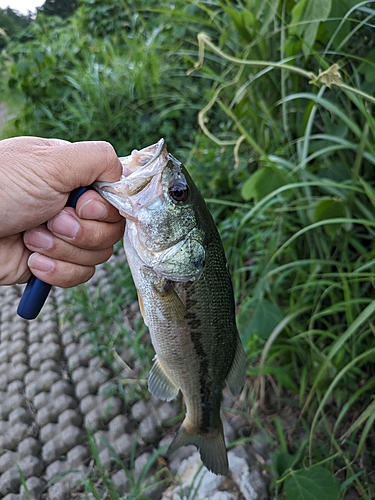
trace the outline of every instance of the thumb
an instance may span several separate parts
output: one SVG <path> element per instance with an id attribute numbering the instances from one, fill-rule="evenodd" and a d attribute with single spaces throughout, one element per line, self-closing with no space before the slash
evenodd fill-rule
<path id="1" fill-rule="evenodd" d="M 54 173 L 55 181 L 57 184 L 55 187 L 58 191 L 63 192 L 71 191 L 77 187 L 90 185 L 97 180 L 102 181 L 114 182 L 119 180 L 122 172 L 122 166 L 113 147 L 110 143 L 103 141 L 81 141 L 83 142 L 53 144 L 54 153 L 60 154 L 58 150 L 61 148 L 61 157 L 64 163 L 64 169 L 56 169 Z"/>

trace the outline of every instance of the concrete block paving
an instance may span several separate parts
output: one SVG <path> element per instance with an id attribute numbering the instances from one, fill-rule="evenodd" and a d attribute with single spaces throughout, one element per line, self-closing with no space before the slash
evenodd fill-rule
<path id="1" fill-rule="evenodd" d="M 101 431 L 98 449 L 103 466 L 108 466 L 120 491 L 124 492 L 128 483 L 125 473 L 115 466 L 108 444 L 117 452 L 119 457 L 128 459 L 135 439 L 135 423 L 126 415 L 123 402 L 117 397 L 106 393 L 105 386 L 114 376 L 109 369 L 100 366 L 100 360 L 94 356 L 90 345 L 84 335 L 78 338 L 68 325 L 59 321 L 64 315 L 64 290 L 53 288 L 42 312 L 36 320 L 27 321 L 17 316 L 16 310 L 24 286 L 0 287 L 0 497 L 6 500 L 37 499 L 62 499 L 79 498 L 81 479 L 90 475 L 93 470 L 93 459 L 88 440 L 88 430 L 98 438 Z M 81 332 L 84 324 L 78 319 Z M 74 472 L 64 475 L 68 470 Z"/>
<path id="2" fill-rule="evenodd" d="M 67 500 L 85 498 L 82 481 L 86 478 L 98 478 L 90 438 L 94 443 L 101 465 L 117 490 L 120 498 L 125 498 L 131 487 L 131 477 L 138 478 L 154 450 L 171 442 L 174 431 L 169 432 L 179 412 L 175 403 L 165 403 L 151 396 L 149 400 L 139 400 L 130 395 L 125 404 L 123 399 L 114 395 L 113 387 L 120 382 L 95 354 L 85 332 L 85 323 L 78 314 L 73 329 L 64 319 L 66 315 L 65 291 L 54 286 L 37 320 L 27 321 L 17 316 L 16 312 L 23 285 L 0 287 L 0 500 Z M 169 484 L 153 483 L 147 490 L 147 498 L 168 500 L 177 499 L 181 481 L 175 480 L 175 490 L 171 490 L 176 473 L 196 449 L 191 446 L 180 449 L 168 463 L 162 456 L 159 462 L 165 469 Z M 105 266 L 100 266 L 88 286 L 92 288 L 100 281 L 101 286 L 108 284 L 109 276 Z M 240 435 L 225 421 L 226 434 L 233 439 Z M 253 500 L 242 494 L 238 498 L 242 500 Z M 112 257 L 122 263 L 123 255 Z M 224 498 L 231 500 L 238 497 L 231 494 Z M 133 462 L 133 471 L 125 470 Z M 195 462 L 200 465 L 199 454 Z M 253 497 L 259 500 L 265 496 Z"/>

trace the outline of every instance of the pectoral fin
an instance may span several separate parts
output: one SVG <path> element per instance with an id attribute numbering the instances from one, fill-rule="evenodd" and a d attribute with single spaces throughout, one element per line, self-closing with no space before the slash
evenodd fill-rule
<path id="1" fill-rule="evenodd" d="M 246 358 L 244 350 L 241 341 L 239 337 L 237 337 L 237 342 L 235 354 L 232 365 L 226 380 L 227 385 L 230 391 L 234 395 L 238 395 L 241 391 L 243 387 L 245 381 L 246 375 Z"/>
<path id="2" fill-rule="evenodd" d="M 172 284 L 169 281 L 165 280 L 162 288 L 154 286 L 155 290 L 162 299 L 163 305 L 163 314 L 167 320 L 171 319 L 174 320 L 183 321 L 187 313 L 186 308 L 180 297 L 174 289 Z"/>
<path id="3" fill-rule="evenodd" d="M 153 269 L 146 267 L 142 267 L 140 271 L 142 278 L 147 282 L 152 285 L 153 289 L 159 300 L 155 303 L 153 307 L 156 307 L 164 317 L 166 321 L 174 320 L 183 321 L 187 313 L 185 305 L 175 290 L 173 283 L 164 277 L 157 274 Z M 142 298 L 138 292 L 138 297 L 141 310 L 144 319 L 146 320 L 144 313 L 145 309 L 142 303 Z"/>
<path id="4" fill-rule="evenodd" d="M 148 326 L 146 319 L 145 309 L 144 306 L 142 298 L 138 290 L 137 289 L 138 300 L 140 311 L 142 315 L 145 325 Z"/>
<path id="5" fill-rule="evenodd" d="M 168 376 L 165 370 L 155 355 L 155 361 L 151 370 L 149 374 L 148 381 L 148 388 L 151 393 L 152 394 L 162 400 L 169 401 L 173 399 L 178 395 L 179 389 Z"/>

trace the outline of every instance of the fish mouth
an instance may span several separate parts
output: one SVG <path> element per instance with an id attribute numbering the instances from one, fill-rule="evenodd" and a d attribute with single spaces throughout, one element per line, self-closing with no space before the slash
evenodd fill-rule
<path id="1" fill-rule="evenodd" d="M 98 181 L 94 182 L 93 187 L 105 198 L 110 202 L 113 201 L 109 195 L 111 194 L 118 195 L 124 195 L 128 197 L 132 196 L 142 191 L 163 168 L 167 164 L 169 156 L 164 138 L 162 138 L 156 143 L 140 150 L 133 150 L 129 156 L 118 158 L 122 165 L 122 174 L 119 182 L 113 182 Z M 116 203 L 111 203 L 118 207 Z"/>
<path id="2" fill-rule="evenodd" d="M 156 143 L 140 150 L 135 149 L 129 156 L 119 158 L 123 168 L 122 176 L 128 179 L 133 176 L 152 177 L 160 170 L 154 167 L 160 166 L 158 161 L 159 159 L 164 160 L 168 154 L 166 148 L 166 143 L 163 137 Z"/>
<path id="3" fill-rule="evenodd" d="M 119 158 L 123 168 L 122 174 L 119 181 L 115 182 L 111 182 L 97 181 L 93 183 L 93 188 L 99 192 L 107 201 L 117 208 L 124 217 L 135 220 L 132 203 L 131 199 L 136 197 L 139 203 L 143 197 L 142 203 L 148 203 L 151 198 L 147 198 L 146 194 L 142 197 L 142 191 L 151 183 L 155 184 L 154 197 L 161 196 L 161 187 L 158 187 L 155 181 L 156 176 L 164 169 L 171 157 L 166 148 L 166 143 L 163 137 L 156 143 L 140 150 L 133 150 L 129 156 Z"/>

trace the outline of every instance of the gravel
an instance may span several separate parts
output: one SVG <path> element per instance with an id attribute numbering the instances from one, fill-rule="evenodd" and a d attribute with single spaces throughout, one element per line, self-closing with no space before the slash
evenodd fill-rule
<path id="1" fill-rule="evenodd" d="M 175 420 L 181 410 L 176 402 L 166 403 L 153 398 L 126 403 L 111 390 L 111 384 L 118 381 L 109 368 L 104 367 L 92 351 L 82 318 L 77 315 L 74 327 L 63 321 L 66 312 L 65 291 L 54 287 L 41 313 L 36 320 L 27 321 L 17 316 L 16 311 L 23 286 L 0 287 L 0 498 L 7 500 L 21 500 L 28 498 L 39 500 L 66 500 L 85 498 L 81 479 L 95 476 L 97 469 L 88 434 L 92 433 L 102 467 L 106 468 L 119 496 L 128 494 L 136 478 L 142 478 L 147 496 L 152 499 L 177 500 L 194 484 L 199 485 L 196 498 L 209 498 L 215 500 L 262 500 L 267 498 L 267 481 L 260 468 L 255 455 L 266 457 L 267 447 L 265 437 L 260 434 L 256 436 L 256 450 L 251 451 L 248 445 L 242 445 L 228 452 L 231 473 L 225 478 L 216 476 L 203 468 L 198 472 L 201 462 L 194 446 L 181 447 L 169 460 L 162 453 L 144 478 L 144 468 L 155 450 L 170 444 L 177 428 Z M 241 435 L 241 428 L 249 423 L 242 417 L 232 417 L 228 414 L 224 421 L 225 436 L 231 440 Z M 108 283 L 109 277 L 105 266 L 100 266 L 89 287 L 99 282 Z M 165 470 L 155 482 L 152 474 L 163 466 Z M 226 408 L 237 401 L 226 394 Z M 113 258 L 123 262 L 123 255 Z"/>

